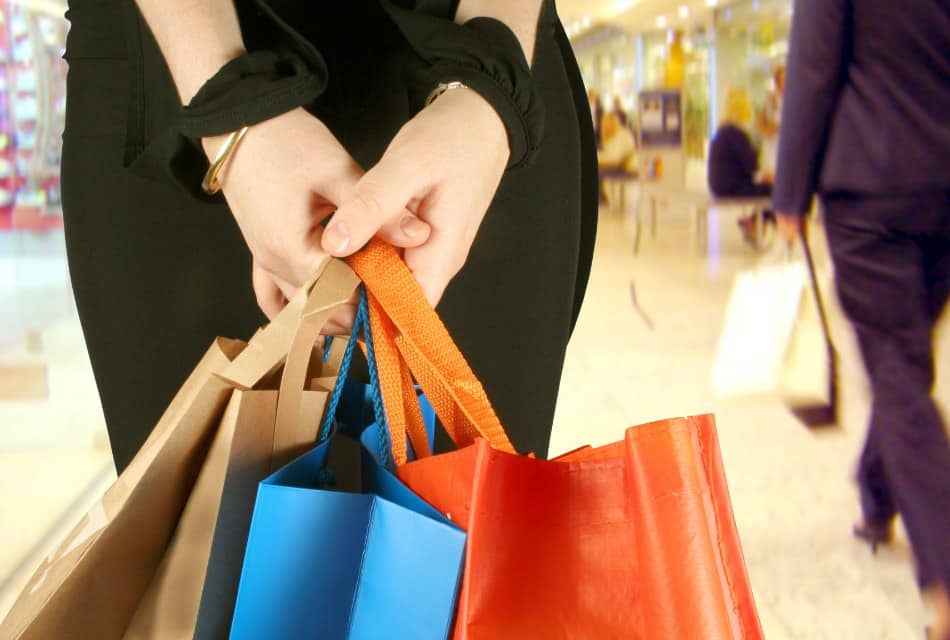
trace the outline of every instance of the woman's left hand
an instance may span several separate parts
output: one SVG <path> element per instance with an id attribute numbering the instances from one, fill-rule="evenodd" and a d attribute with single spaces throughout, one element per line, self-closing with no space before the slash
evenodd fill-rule
<path id="1" fill-rule="evenodd" d="M 480 224 L 494 196 L 509 159 L 507 134 L 501 119 L 487 101 L 471 89 L 461 88 L 445 92 L 404 126 L 393 139 L 380 161 L 364 174 L 337 209 L 322 237 L 322 248 L 333 256 L 345 257 L 359 250 L 385 225 L 404 220 L 403 231 L 410 236 L 426 227 L 406 213 L 406 208 L 431 226 L 430 238 L 419 247 L 405 249 L 404 258 L 433 306 L 438 302 L 450 281 L 464 265 Z"/>

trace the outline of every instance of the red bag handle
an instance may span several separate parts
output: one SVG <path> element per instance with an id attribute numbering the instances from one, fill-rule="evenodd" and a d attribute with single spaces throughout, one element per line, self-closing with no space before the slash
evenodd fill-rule
<path id="1" fill-rule="evenodd" d="M 429 304 L 417 282 L 395 249 L 375 237 L 359 252 L 347 258 L 347 262 L 363 281 L 370 296 L 370 313 L 384 314 L 390 323 L 382 323 L 383 335 L 373 334 L 374 344 L 382 340 L 395 344 L 404 361 L 427 396 L 446 430 L 457 446 L 468 446 L 480 435 L 494 448 L 511 453 L 515 451 L 482 386 L 435 311 Z M 389 376 L 398 381 L 398 371 L 380 372 L 380 377 Z"/>

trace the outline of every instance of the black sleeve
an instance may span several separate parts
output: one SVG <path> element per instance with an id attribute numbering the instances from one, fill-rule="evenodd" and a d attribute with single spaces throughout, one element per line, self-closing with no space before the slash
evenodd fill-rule
<path id="1" fill-rule="evenodd" d="M 201 188 L 202 178 L 209 165 L 200 143 L 201 138 L 229 133 L 274 117 L 315 100 L 326 89 L 328 72 L 324 59 L 314 46 L 276 14 L 266 0 L 252 0 L 248 19 L 261 20 L 259 27 L 269 31 L 268 48 L 255 50 L 227 63 L 203 85 L 189 103 L 181 107 L 176 121 L 141 148 L 130 147 L 123 164 L 131 172 L 143 178 L 172 183 L 199 200 L 211 202 L 223 201 L 222 194 L 208 195 Z"/>
<path id="2" fill-rule="evenodd" d="M 781 121 L 774 202 L 776 210 L 790 214 L 804 214 L 809 208 L 820 174 L 827 138 L 844 75 L 847 20 L 850 0 L 796 0 L 788 60 L 787 85 Z"/>
<path id="3" fill-rule="evenodd" d="M 440 82 L 459 81 L 476 91 L 494 107 L 505 125 L 510 147 L 509 169 L 532 161 L 543 137 L 544 111 L 542 100 L 534 85 L 529 65 L 517 38 L 503 22 L 491 18 L 477 17 L 460 26 L 452 20 L 452 10 L 433 2 L 417 2 L 413 8 L 405 8 L 389 0 L 383 0 L 383 6 L 412 48 L 427 67 L 433 89 Z"/>

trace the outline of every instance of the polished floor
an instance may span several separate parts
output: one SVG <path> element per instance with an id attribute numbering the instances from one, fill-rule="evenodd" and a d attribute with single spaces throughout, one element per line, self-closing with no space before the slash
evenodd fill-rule
<path id="1" fill-rule="evenodd" d="M 655 235 L 646 228 L 635 256 L 630 214 L 604 210 L 588 298 L 569 351 L 552 445 L 553 454 L 583 444 L 616 440 L 626 426 L 673 415 L 715 411 L 736 518 L 767 639 L 900 640 L 921 638 L 927 614 L 916 595 L 906 538 L 874 557 L 850 537 L 850 525 L 857 515 L 856 496 L 850 477 L 867 415 L 866 386 L 845 321 L 833 307 L 832 323 L 842 360 L 842 427 L 814 433 L 801 426 L 776 398 L 765 396 L 742 400 L 717 401 L 710 382 L 710 371 L 734 275 L 763 259 L 740 243 L 731 212 L 714 215 L 709 226 L 712 236 L 708 255 L 697 250 L 691 217 L 675 206 L 660 209 Z M 48 547 L 114 479 L 95 389 L 69 293 L 60 235 L 0 237 L 0 382 L 11 388 L 0 390 L 0 532 L 0 614 Z M 950 399 L 950 334 L 941 335 L 939 398 Z M 35 388 L 19 372 L 25 362 L 45 370 L 46 398 L 35 398 Z M 819 263 L 827 266 L 818 234 Z"/>

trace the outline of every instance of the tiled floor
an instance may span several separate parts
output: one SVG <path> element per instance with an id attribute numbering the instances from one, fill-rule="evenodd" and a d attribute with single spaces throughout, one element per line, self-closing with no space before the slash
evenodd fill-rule
<path id="1" fill-rule="evenodd" d="M 676 210 L 662 211 L 656 237 L 644 236 L 639 255 L 633 256 L 631 235 L 620 214 L 604 214 L 587 302 L 569 350 L 551 452 L 617 439 L 626 426 L 658 418 L 713 410 L 718 414 L 721 443 L 737 520 L 767 639 L 920 639 L 925 615 L 915 591 L 906 541 L 874 557 L 851 539 L 849 530 L 858 508 L 849 478 L 867 414 L 863 379 L 846 326 L 836 312 L 832 317 L 842 356 L 843 428 L 819 433 L 809 432 L 773 397 L 718 402 L 712 392 L 709 373 L 732 280 L 738 270 L 753 266 L 758 258 L 739 243 L 731 217 L 710 227 L 719 235 L 714 255 L 701 256 L 690 241 L 689 220 Z M 60 240 L 55 237 L 0 246 L 0 256 L 26 255 L 33 263 L 0 260 L 0 364 L 27 361 L 47 363 L 50 394 L 48 401 L 0 402 L 0 549 L 0 613 L 49 545 L 114 478 L 103 431 L 102 419 L 77 320 L 70 304 Z M 944 335 L 940 360 L 944 370 L 950 362 L 950 345 Z M 950 399 L 946 374 L 937 395 Z M 632 292 L 641 311 L 633 309 Z"/>
<path id="2" fill-rule="evenodd" d="M 719 255 L 703 257 L 690 245 L 690 219 L 676 211 L 662 211 L 656 238 L 644 238 L 638 257 L 633 255 L 631 237 L 619 214 L 604 214 L 587 301 L 569 350 L 552 443 L 552 452 L 568 450 L 582 443 L 617 440 L 625 426 L 671 416 L 710 411 L 717 413 L 722 451 L 742 542 L 767 639 L 909 640 L 921 637 L 925 616 L 915 589 L 906 539 L 875 557 L 850 537 L 850 527 L 858 512 L 855 490 L 850 478 L 867 416 L 866 384 L 847 325 L 834 305 L 831 310 L 833 330 L 841 357 L 842 428 L 819 432 L 807 431 L 776 398 L 716 401 L 709 374 L 735 272 L 754 266 L 760 257 L 742 246 L 732 217 L 709 221 L 712 234 L 718 234 Z M 943 374 L 937 397 L 950 400 L 950 332 L 943 331 L 939 361 Z M 828 264 L 818 233 L 814 239 L 818 262 Z M 631 301 L 631 281 L 643 315 L 635 311 Z"/>

